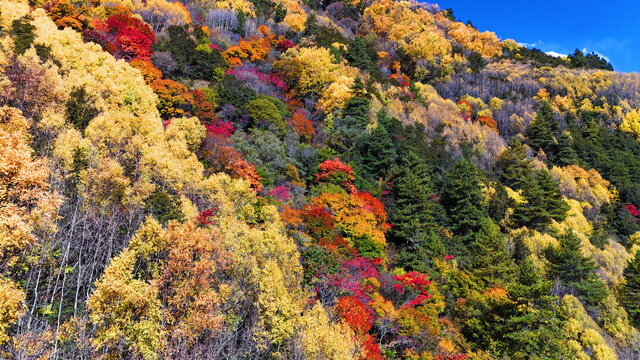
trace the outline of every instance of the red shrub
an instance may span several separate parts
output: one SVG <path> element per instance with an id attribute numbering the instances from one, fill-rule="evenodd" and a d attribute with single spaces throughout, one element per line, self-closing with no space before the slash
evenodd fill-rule
<path id="1" fill-rule="evenodd" d="M 316 182 L 327 182 L 339 185 L 351 184 L 351 182 L 355 180 L 355 177 L 351 167 L 343 163 L 339 158 L 332 159 L 334 160 L 329 159 L 320 164 L 318 173 L 315 174 L 316 178 Z"/>
<path id="2" fill-rule="evenodd" d="M 372 326 L 372 318 L 364 303 L 354 296 L 347 296 L 341 298 L 335 308 L 341 319 L 353 329 L 356 335 L 360 337 L 368 333 Z"/>
<path id="3" fill-rule="evenodd" d="M 636 207 L 632 204 L 628 205 L 623 206 L 629 211 L 629 213 L 637 219 L 640 217 L 640 211 L 638 211 Z"/>

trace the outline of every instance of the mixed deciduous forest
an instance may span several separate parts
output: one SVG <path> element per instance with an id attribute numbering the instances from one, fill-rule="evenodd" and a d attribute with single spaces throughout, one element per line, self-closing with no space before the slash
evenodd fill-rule
<path id="1" fill-rule="evenodd" d="M 409 0 L 115 0 L 2 0 L 0 7 L 0 359 L 334 359 L 339 360 L 638 359 L 640 347 L 640 75 L 616 72 L 604 58 L 578 51 L 566 57 L 554 57 L 457 21 L 453 10 Z"/>

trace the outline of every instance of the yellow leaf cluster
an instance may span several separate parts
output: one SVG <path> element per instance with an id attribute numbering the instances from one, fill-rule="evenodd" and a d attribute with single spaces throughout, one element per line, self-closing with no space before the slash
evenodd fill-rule
<path id="1" fill-rule="evenodd" d="M 249 1 L 243 0 L 223 0 L 219 1 L 215 1 L 212 5 L 216 8 L 228 10 L 232 10 L 236 12 L 243 11 L 245 15 L 255 17 L 255 9 L 253 3 Z"/>
<path id="2" fill-rule="evenodd" d="M 633 134 L 640 139 L 640 111 L 637 109 L 633 109 L 627 113 L 624 117 L 622 122 L 620 125 L 620 130 L 628 132 Z"/>
<path id="3" fill-rule="evenodd" d="M 320 94 L 327 85 L 335 81 L 340 77 L 344 77 L 353 79 L 357 73 L 357 69 L 348 66 L 343 63 L 334 63 L 334 60 L 328 49 L 321 47 L 314 47 L 300 48 L 296 47 L 288 50 L 282 55 L 282 59 L 296 62 L 300 65 L 301 69 L 299 76 L 298 85 L 301 94 L 313 92 Z"/>
<path id="4" fill-rule="evenodd" d="M 369 236 L 373 242 L 386 247 L 386 241 L 384 233 L 384 225 L 379 223 L 374 214 L 366 210 L 364 201 L 359 197 L 353 194 L 337 193 L 324 193 L 318 197 L 313 198 L 309 201 L 309 205 L 314 206 L 321 206 L 330 209 L 332 215 L 335 219 L 337 224 L 347 233 L 345 240 L 351 241 L 355 238 L 365 236 Z"/>
<path id="5" fill-rule="evenodd" d="M 299 338 L 304 350 L 305 358 L 312 359 L 345 360 L 356 359 L 360 356 L 355 339 L 355 335 L 350 327 L 343 323 L 335 323 L 331 324 L 325 309 L 320 303 L 316 303 L 310 311 L 306 312 L 301 321 L 302 327 Z"/>
<path id="6" fill-rule="evenodd" d="M 12 0 L 3 2 L 2 7 L 0 11 L 0 27 L 7 29 L 11 29 L 12 27 L 13 21 L 17 20 L 27 15 L 30 11 L 28 1 L 24 0 Z"/>
<path id="7" fill-rule="evenodd" d="M 283 22 L 294 31 L 304 31 L 308 15 L 307 14 L 302 7 L 300 2 L 296 0 L 282 0 L 278 2 L 283 5 L 287 12 Z"/>
<path id="8" fill-rule="evenodd" d="M 54 223 L 61 198 L 50 190 L 49 181 L 49 169 L 44 160 L 33 158 L 31 149 L 28 142 L 29 138 L 28 131 L 30 122 L 23 118 L 19 110 L 7 107 L 0 107 L 0 165 L 0 258 L 11 264 L 16 256 L 34 243 L 35 239 L 32 232 L 36 230 L 55 233 L 56 228 Z"/>
<path id="9" fill-rule="evenodd" d="M 609 181 L 605 180 L 595 169 L 586 170 L 576 165 L 570 165 L 565 167 L 553 167 L 550 172 L 553 177 L 559 183 L 560 191 L 566 196 L 581 201 L 587 201 L 592 205 L 598 207 L 604 203 L 608 203 L 612 201 L 614 196 L 612 192 L 609 191 L 610 185 Z"/>
<path id="10" fill-rule="evenodd" d="M 96 288 L 86 304 L 90 312 L 90 320 L 96 327 L 96 334 L 93 340 L 93 345 L 98 349 L 114 351 L 113 347 L 124 340 L 131 351 L 145 359 L 157 359 L 159 350 L 164 343 L 164 333 L 161 323 L 161 304 L 157 298 L 158 292 L 157 288 L 143 280 L 136 279 L 133 272 L 136 264 L 136 252 L 131 249 L 127 249 L 119 255 L 113 258 L 101 277 L 96 283 Z"/>
<path id="11" fill-rule="evenodd" d="M 37 239 L 34 233 L 37 231 L 42 234 L 56 232 L 55 220 L 62 198 L 50 190 L 49 179 L 49 168 L 43 159 L 34 158 L 33 151 L 29 145 L 29 129 L 31 122 L 24 118 L 19 110 L 4 106 L 0 108 L 0 268 L 4 272 L 0 274 L 0 345 L 8 340 L 7 329 L 23 314 L 25 294 L 10 277 L 12 267 L 16 265 L 20 256 L 36 244 Z"/>
<path id="12" fill-rule="evenodd" d="M 120 109 L 139 115 L 157 113 L 156 104 L 156 97 L 152 90 L 146 84 L 138 71 L 134 71 L 124 60 L 116 60 L 109 54 L 103 51 L 99 45 L 91 42 L 87 43 L 83 42 L 81 35 L 71 29 L 58 30 L 55 24 L 51 20 L 43 9 L 36 9 L 31 13 L 34 19 L 31 23 L 36 27 L 34 44 L 40 44 L 51 48 L 51 56 L 59 65 L 60 83 L 64 88 L 66 93 L 70 93 L 74 90 L 84 88 L 93 101 L 93 106 L 100 111 Z"/>
<path id="13" fill-rule="evenodd" d="M 334 110 L 343 108 L 347 100 L 352 97 L 352 87 L 354 82 L 354 78 L 342 75 L 341 75 L 323 91 L 322 96 L 318 103 L 320 109 L 326 113 L 332 112 Z"/>
<path id="14" fill-rule="evenodd" d="M 472 51 L 479 53 L 484 56 L 491 57 L 499 55 L 502 53 L 502 46 L 499 40 L 495 34 L 487 31 L 482 33 L 470 26 L 459 22 L 451 22 L 448 28 L 447 34 L 465 48 Z"/>
<path id="15" fill-rule="evenodd" d="M 444 36 L 444 32 L 438 28 L 433 15 L 412 1 L 404 1 L 381 0 L 372 3 L 363 13 L 363 19 L 360 31 L 364 33 L 373 33 L 381 37 L 385 37 L 395 42 L 409 54 L 416 59 L 424 59 L 434 64 L 439 58 L 440 64 L 452 63 L 453 59 L 451 55 L 451 44 Z"/>
<path id="16" fill-rule="evenodd" d="M 602 335 L 598 326 L 586 312 L 583 306 L 577 298 L 571 295 L 567 295 L 562 298 L 560 306 L 562 313 L 567 320 L 563 327 L 564 336 L 569 339 L 569 344 L 577 353 L 578 358 L 583 359 L 612 360 L 616 360 L 617 356 L 614 350 L 611 348 Z M 586 354 L 591 352 L 591 357 Z"/>

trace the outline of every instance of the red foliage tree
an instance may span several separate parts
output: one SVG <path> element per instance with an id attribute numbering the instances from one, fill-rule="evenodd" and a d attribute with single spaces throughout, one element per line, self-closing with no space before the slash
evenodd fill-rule
<path id="1" fill-rule="evenodd" d="M 384 208 L 384 206 L 380 200 L 376 198 L 368 192 L 360 192 L 355 195 L 363 200 L 364 200 L 365 204 L 364 209 L 374 214 L 379 224 L 381 225 L 385 223 L 387 219 L 387 214 Z"/>
<path id="2" fill-rule="evenodd" d="M 628 205 L 623 206 L 629 211 L 629 213 L 637 219 L 640 217 L 640 211 L 632 204 Z"/>
<path id="3" fill-rule="evenodd" d="M 335 308 L 341 319 L 353 329 L 357 337 L 361 342 L 363 346 L 362 350 L 364 355 L 360 359 L 372 360 L 383 359 L 379 346 L 368 332 L 370 331 L 373 321 L 371 311 L 366 307 L 364 303 L 354 296 L 347 296 L 341 298 Z"/>
<path id="4" fill-rule="evenodd" d="M 343 163 L 340 159 L 336 157 L 333 160 L 329 159 L 319 165 L 319 171 L 315 174 L 316 182 L 326 182 L 338 185 L 346 185 L 351 184 L 355 179 L 354 173 L 350 166 Z"/>
<path id="5" fill-rule="evenodd" d="M 347 296 L 340 298 L 335 308 L 341 319 L 353 329 L 357 336 L 361 337 L 369 332 L 372 326 L 372 318 L 370 313 L 363 302 L 354 296 Z"/>
<path id="6" fill-rule="evenodd" d="M 262 191 L 261 177 L 257 174 L 253 165 L 243 160 L 240 154 L 234 149 L 231 141 L 223 135 L 207 133 L 202 145 L 200 154 L 208 168 L 206 173 L 211 173 L 224 172 L 236 178 L 241 178 L 247 180 L 256 191 Z"/>
<path id="7" fill-rule="evenodd" d="M 115 48 L 114 55 L 118 58 L 123 58 L 129 61 L 135 58 L 139 58 L 145 60 L 149 60 L 152 53 L 151 46 L 155 41 L 155 35 L 148 25 L 139 19 L 123 13 L 109 16 L 106 23 L 108 27 L 109 34 L 114 37 L 113 43 Z"/>

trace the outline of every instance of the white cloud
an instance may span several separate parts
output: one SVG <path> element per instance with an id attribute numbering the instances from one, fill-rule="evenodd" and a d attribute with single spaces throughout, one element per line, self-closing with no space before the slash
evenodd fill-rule
<path id="1" fill-rule="evenodd" d="M 608 62 L 611 62 L 609 57 L 606 56 L 596 51 L 587 51 L 587 49 L 585 48 L 583 48 L 582 51 L 585 55 L 587 54 L 594 53 L 600 57 L 604 59 Z"/>
<path id="2" fill-rule="evenodd" d="M 539 47 L 541 43 L 541 42 L 539 39 L 537 42 L 533 43 L 518 42 L 516 43 L 522 47 L 526 47 L 528 48 Z"/>
<path id="3" fill-rule="evenodd" d="M 544 53 L 550 56 L 557 57 L 567 57 L 567 54 L 563 54 L 553 51 L 549 51 L 547 52 Z"/>

